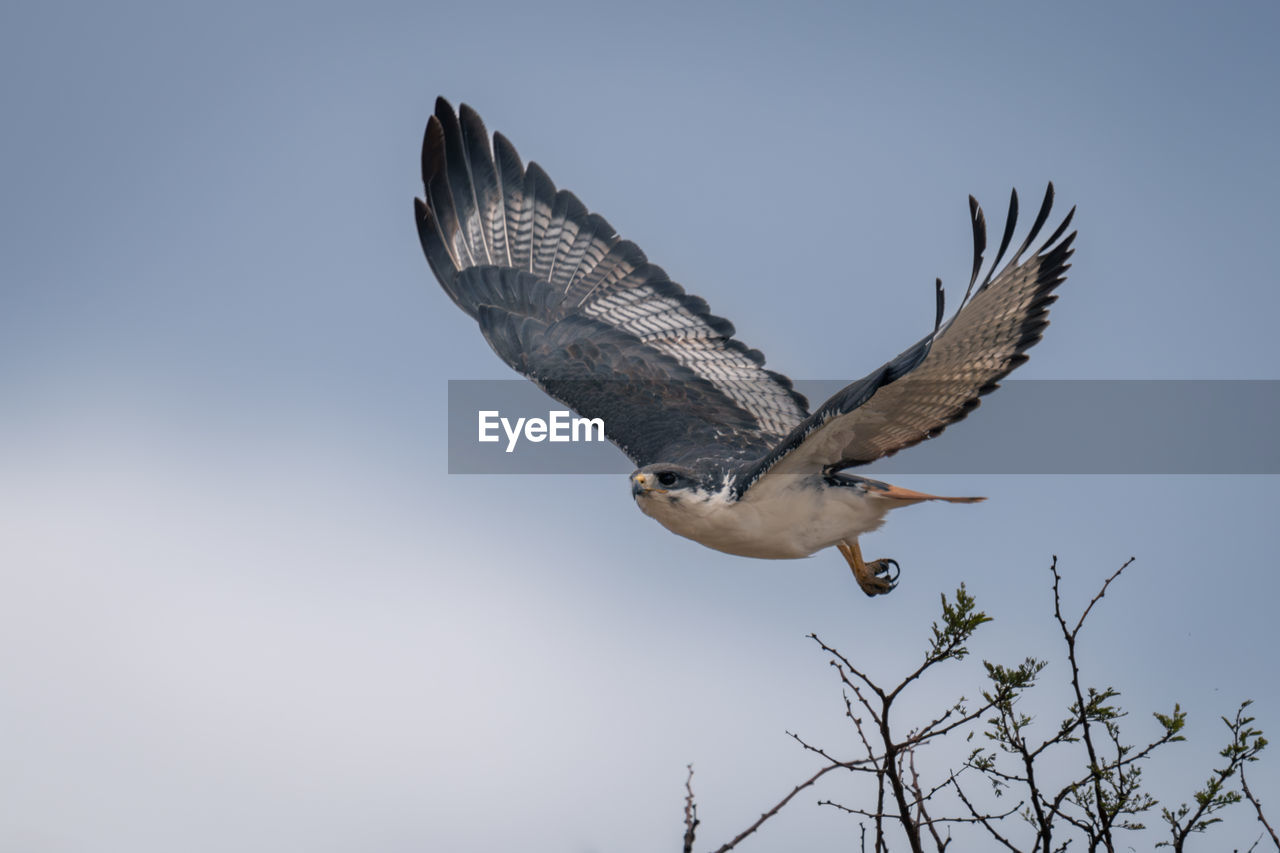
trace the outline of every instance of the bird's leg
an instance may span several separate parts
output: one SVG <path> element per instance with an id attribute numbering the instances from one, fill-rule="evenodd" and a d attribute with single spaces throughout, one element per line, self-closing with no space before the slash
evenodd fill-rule
<path id="1" fill-rule="evenodd" d="M 886 594 L 895 588 L 899 577 L 899 567 L 897 561 L 890 559 L 879 559 L 867 564 L 864 560 L 858 543 L 856 539 L 839 541 L 838 547 L 850 566 L 859 585 L 866 595 L 871 596 Z"/>

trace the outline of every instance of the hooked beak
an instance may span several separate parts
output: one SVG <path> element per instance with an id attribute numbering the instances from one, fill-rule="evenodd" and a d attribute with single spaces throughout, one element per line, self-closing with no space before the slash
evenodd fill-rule
<path id="1" fill-rule="evenodd" d="M 635 497 L 652 492 L 658 494 L 665 494 L 669 490 L 662 488 L 657 488 L 656 478 L 651 475 L 643 473 L 637 473 L 632 476 L 632 495 Z"/>

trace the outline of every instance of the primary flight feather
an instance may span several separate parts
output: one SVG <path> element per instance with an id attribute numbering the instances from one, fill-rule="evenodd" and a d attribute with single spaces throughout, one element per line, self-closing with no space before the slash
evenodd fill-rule
<path id="1" fill-rule="evenodd" d="M 427 125 L 422 156 L 424 197 L 414 203 L 418 230 L 427 261 L 448 296 L 473 319 L 501 359 L 583 417 L 603 419 L 606 435 L 639 467 L 630 478 L 638 507 L 672 531 L 723 552 L 760 558 L 799 558 L 836 545 L 868 596 L 889 592 L 897 582 L 895 560 L 863 561 L 857 539 L 880 526 L 889 510 L 926 500 L 977 501 L 915 492 L 844 472 L 932 437 L 970 413 L 1043 335 L 1054 290 L 1064 280 L 1076 233 L 1066 234 L 1074 207 L 1048 239 L 1031 249 L 1048 219 L 1054 197 L 1051 183 L 1029 233 L 1002 268 L 1019 212 L 1015 191 L 996 258 L 980 282 L 986 239 L 985 216 L 970 197 L 974 260 L 969 286 L 957 312 L 944 323 L 941 281 L 937 283 L 938 308 L 933 330 L 897 357 L 836 394 L 812 412 L 787 377 L 764 368 L 764 356 L 734 338 L 734 327 L 676 284 L 634 244 L 620 238 L 604 218 L 588 211 L 573 193 L 557 187 L 535 162 L 525 167 L 512 144 L 498 132 L 490 138 L 478 114 L 463 103 L 458 113 L 441 97 Z"/>

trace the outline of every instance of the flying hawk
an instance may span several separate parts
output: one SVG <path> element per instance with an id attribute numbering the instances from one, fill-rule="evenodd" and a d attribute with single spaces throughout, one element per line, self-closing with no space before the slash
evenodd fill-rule
<path id="1" fill-rule="evenodd" d="M 932 437 L 965 416 L 1019 363 L 1043 332 L 1055 288 L 1064 280 L 1076 232 L 1065 234 L 1075 208 L 1037 249 L 1024 258 L 1049 216 L 1054 188 L 1050 185 L 1029 234 L 997 274 L 1013 235 L 1019 204 L 1014 191 L 996 259 L 979 283 L 987 239 L 981 206 L 969 197 L 975 256 L 969 286 L 956 313 L 944 323 L 941 280 L 937 286 L 934 331 L 882 366 L 840 391 L 812 412 L 787 377 L 764 368 L 764 355 L 736 340 L 731 322 L 709 313 L 707 302 L 686 292 L 631 243 L 532 162 L 526 168 L 511 143 L 499 132 L 490 140 L 480 116 L 464 103 L 458 115 L 442 97 L 427 124 L 421 162 L 426 197 L 415 201 L 416 220 L 424 255 L 447 295 L 474 319 L 499 358 L 582 416 L 603 419 L 606 435 L 639 467 L 631 476 L 631 493 L 641 510 L 675 533 L 729 554 L 772 559 L 800 558 L 836 545 L 867 595 L 887 594 L 897 584 L 898 564 L 890 559 L 863 561 L 857 537 L 879 528 L 890 510 L 923 501 L 974 502 L 982 498 L 927 495 L 845 472 Z"/>

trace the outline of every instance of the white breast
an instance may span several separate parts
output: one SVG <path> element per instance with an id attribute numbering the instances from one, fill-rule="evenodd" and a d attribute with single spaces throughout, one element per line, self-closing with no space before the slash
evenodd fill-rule
<path id="1" fill-rule="evenodd" d="M 649 492 L 636 497 L 640 508 L 671 531 L 714 549 L 741 556 L 775 559 L 803 558 L 846 539 L 853 539 L 880 527 L 892 503 L 856 488 L 827 486 L 820 477 L 773 475 L 759 481 L 738 501 L 730 501 L 727 488 L 716 494 L 690 492 L 658 493 Z"/>

